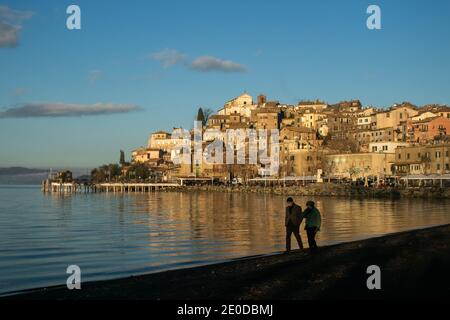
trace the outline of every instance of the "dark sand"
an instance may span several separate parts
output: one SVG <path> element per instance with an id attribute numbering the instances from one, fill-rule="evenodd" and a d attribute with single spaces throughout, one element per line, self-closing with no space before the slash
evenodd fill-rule
<path id="1" fill-rule="evenodd" d="M 83 283 L 81 290 L 69 290 L 64 286 L 40 289 L 30 292 L 7 297 L 6 299 L 176 299 L 344 299 L 354 298 L 359 299 L 428 298 L 450 299 L 450 225 L 400 233 L 372 239 L 320 248 L 316 255 L 305 252 L 294 252 L 289 255 L 281 254 L 237 260 L 230 262 L 201 267 L 164 272 L 115 280 Z M 381 290 L 368 290 L 366 286 L 367 275 L 366 268 L 374 264 L 381 268 Z"/>

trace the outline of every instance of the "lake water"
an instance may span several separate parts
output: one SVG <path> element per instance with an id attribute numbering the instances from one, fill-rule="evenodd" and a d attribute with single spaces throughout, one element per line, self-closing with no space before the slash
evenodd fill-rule
<path id="1" fill-rule="evenodd" d="M 0 293 L 10 292 L 51 285 L 66 284 L 66 268 L 73 263 L 81 268 L 82 281 L 116 278 L 177 268 L 206 264 L 251 255 L 272 253 L 284 249 L 284 197 L 259 194 L 190 193 L 110 194 L 43 195 L 38 187 L 0 187 Z M 450 201 L 412 200 L 352 200 L 341 198 L 315 198 L 323 217 L 323 227 L 318 236 L 319 245 L 355 240 L 406 230 L 450 223 Z M 298 197 L 297 202 L 303 206 L 307 199 Z M 306 244 L 305 233 L 301 235 Z M 296 247 L 294 237 L 291 242 Z"/>

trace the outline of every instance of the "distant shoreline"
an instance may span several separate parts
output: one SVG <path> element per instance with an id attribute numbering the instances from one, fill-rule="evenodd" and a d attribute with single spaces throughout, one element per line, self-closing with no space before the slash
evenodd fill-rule
<path id="1" fill-rule="evenodd" d="M 450 284 L 450 224 L 429 228 L 397 233 L 375 238 L 323 247 L 315 255 L 304 251 L 297 251 L 290 255 L 279 254 L 257 257 L 250 257 L 223 263 L 137 276 L 114 280 L 96 281 L 82 284 L 82 289 L 70 291 L 64 286 L 37 289 L 1 298 L 12 300 L 36 299 L 40 300 L 55 299 L 148 299 L 152 300 L 221 299 L 248 299 L 252 300 L 277 299 L 399 299 L 410 298 L 414 299 L 449 298 Z M 365 270 L 371 265 L 377 265 L 381 268 L 382 290 L 367 290 L 366 283 L 368 276 Z"/>

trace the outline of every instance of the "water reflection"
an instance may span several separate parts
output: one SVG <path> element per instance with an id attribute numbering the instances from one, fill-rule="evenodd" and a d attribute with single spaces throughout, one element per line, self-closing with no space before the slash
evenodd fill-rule
<path id="1" fill-rule="evenodd" d="M 110 278 L 219 261 L 241 256 L 269 253 L 284 250 L 284 206 L 285 197 L 255 194 L 195 193 L 98 194 L 66 196 L 54 195 L 43 196 L 38 188 L 0 188 L 0 293 L 40 286 L 65 283 L 66 276 L 65 271 L 69 263 L 81 266 L 84 281 Z M 318 237 L 319 245 L 359 239 L 404 230 L 450 222 L 450 201 L 406 200 L 397 201 L 381 200 L 354 200 L 331 198 L 316 198 L 316 202 L 323 215 L 323 225 Z M 296 202 L 303 206 L 308 199 L 297 197 Z M 302 231 L 303 242 L 307 244 L 306 235 Z"/>

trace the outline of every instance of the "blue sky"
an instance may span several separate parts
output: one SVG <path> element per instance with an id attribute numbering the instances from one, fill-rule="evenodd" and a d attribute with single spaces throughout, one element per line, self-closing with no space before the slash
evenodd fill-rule
<path id="1" fill-rule="evenodd" d="M 160 129 L 169 130 L 174 126 L 191 127 L 198 106 L 218 109 L 227 101 L 245 90 L 254 96 L 261 93 L 286 103 L 295 103 L 299 100 L 320 98 L 329 102 L 358 98 L 366 105 L 388 106 L 396 102 L 409 101 L 419 105 L 427 103 L 450 103 L 450 2 L 445 0 L 347 1 L 202 1 L 103 1 L 99 0 L 79 1 L 25 1 L 1 1 L 0 24 L 20 27 L 15 44 L 1 43 L 12 39 L 0 36 L 0 113 L 17 115 L 0 117 L 0 166 L 61 167 L 90 167 L 117 161 L 120 148 L 128 153 L 134 148 L 144 145 L 150 132 Z M 28 117 L 16 116 L 33 108 L 44 110 L 47 105 L 70 106 L 74 112 L 64 117 Z M 366 9 L 371 4 L 379 4 L 382 14 L 382 30 L 367 30 L 366 25 Z M 81 7 L 82 30 L 67 30 L 66 25 L 66 9 L 72 3 Z M 102 114 L 90 114 L 89 109 L 101 106 Z"/>

